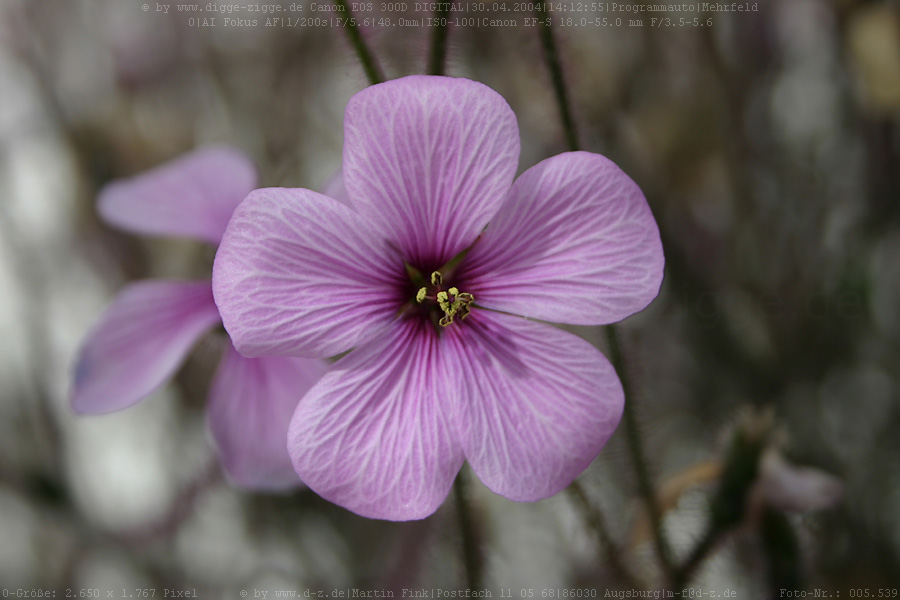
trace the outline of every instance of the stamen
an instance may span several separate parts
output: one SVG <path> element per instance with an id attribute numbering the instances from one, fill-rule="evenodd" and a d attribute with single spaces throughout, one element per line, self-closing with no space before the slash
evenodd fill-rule
<path id="1" fill-rule="evenodd" d="M 443 314 L 438 323 L 443 327 L 449 326 L 457 315 L 462 320 L 468 315 L 471 309 L 471 305 L 474 301 L 474 297 L 471 293 L 460 292 L 458 288 L 452 287 L 445 291 L 441 289 L 443 279 L 440 272 L 435 271 L 430 274 L 431 286 L 434 290 L 434 296 L 428 295 L 430 287 L 424 286 L 419 288 L 415 294 L 416 302 L 420 304 L 427 300 L 437 303 Z"/>
<path id="2" fill-rule="evenodd" d="M 458 310 L 458 314 L 460 319 L 465 319 L 468 315 L 470 311 L 470 305 L 467 303 L 463 304 Z"/>
<path id="3" fill-rule="evenodd" d="M 443 291 L 437 292 L 436 298 L 441 309 L 447 314 L 451 305 L 449 301 L 447 292 Z"/>

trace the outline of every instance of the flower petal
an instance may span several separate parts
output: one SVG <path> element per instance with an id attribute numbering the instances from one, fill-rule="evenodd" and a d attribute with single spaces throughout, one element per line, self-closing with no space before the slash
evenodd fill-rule
<path id="1" fill-rule="evenodd" d="M 613 323 L 643 309 L 656 297 L 662 280 L 664 259 L 657 225 L 639 187 L 613 163 L 603 156 L 584 152 L 572 152 L 549 158 L 523 173 L 515 183 L 508 199 L 468 255 L 462 268 L 468 281 L 464 290 L 474 294 L 476 302 L 482 306 L 549 321 L 590 325 Z"/>
<path id="2" fill-rule="evenodd" d="M 129 179 L 116 181 L 106 186 L 100 193 L 98 207 L 101 216 L 112 225 L 138 233 L 191 237 L 218 244 L 235 207 L 258 185 L 258 176 L 253 163 L 240 151 L 226 147 L 209 147 L 198 150 Z"/>
<path id="3" fill-rule="evenodd" d="M 86 340 L 79 354 L 71 398 L 73 409 L 79 413 L 91 414 L 109 412 L 130 406 L 153 392 L 173 375 L 199 337 L 220 320 L 214 303 L 209 282 L 181 282 L 160 280 L 135 283 L 125 287 L 106 310 Z"/>
<path id="4" fill-rule="evenodd" d="M 351 204 L 401 250 L 405 259 L 424 270 L 438 267 L 472 243 L 499 207 L 508 192 L 517 168 L 520 145 L 515 116 L 504 99 L 488 87 L 470 80 L 439 77 L 411 76 L 369 87 L 355 95 L 348 104 L 345 115 L 344 173 Z"/>
<path id="5" fill-rule="evenodd" d="M 328 369 L 327 363 L 317 359 L 279 357 L 245 358 L 229 343 L 211 387 L 208 412 L 208 420 L 225 470 L 233 481 L 246 488 L 275 490 L 293 487 L 301 483 L 292 466 L 287 449 L 287 437 L 288 425 L 300 399 Z"/>
<path id="6" fill-rule="evenodd" d="M 409 520 L 428 517 L 443 501 L 464 460 L 452 426 L 453 406 L 447 403 L 448 379 L 440 364 L 439 341 L 431 326 L 415 320 L 397 321 L 389 333 L 354 351 L 333 365 L 331 371 L 300 401 L 289 430 L 289 449 L 295 469 L 305 483 L 322 497 L 366 517 L 394 520 Z"/>
<path id="7" fill-rule="evenodd" d="M 765 451 L 760 465 L 759 474 L 752 493 L 755 497 L 780 511 L 801 512 L 831 508 L 841 501 L 844 494 L 844 486 L 839 478 L 814 467 L 798 466 L 787 461 L 777 450 L 770 449 Z"/>
<path id="8" fill-rule="evenodd" d="M 621 418 L 624 397 L 622 388 L 614 369 L 601 353 L 584 340 L 554 327 L 513 316 L 475 309 L 461 327 L 449 326 L 444 355 L 453 360 L 446 368 L 457 375 L 452 385 L 460 396 L 462 437 L 466 458 L 483 483 L 495 492 L 516 501 L 534 501 L 553 495 L 569 485 L 593 460 L 613 433 Z"/>
<path id="9" fill-rule="evenodd" d="M 322 357 L 338 354 L 374 335 L 392 322 L 405 299 L 401 298 L 404 273 L 403 261 L 371 229 L 359 215 L 335 200 L 305 189 L 266 188 L 252 192 L 235 212 L 216 255 L 213 272 L 213 288 L 225 327 L 239 352 L 246 356 L 283 355 Z"/>

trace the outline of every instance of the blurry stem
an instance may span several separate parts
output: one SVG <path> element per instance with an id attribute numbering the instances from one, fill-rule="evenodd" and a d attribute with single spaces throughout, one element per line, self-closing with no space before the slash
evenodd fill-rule
<path id="1" fill-rule="evenodd" d="M 471 590 L 482 590 L 482 571 L 481 556 L 475 530 L 475 525 L 466 494 L 466 475 L 461 471 L 456 477 L 453 487 L 459 525 L 461 533 L 463 548 L 463 557 L 466 573 L 467 587 Z"/>
<path id="2" fill-rule="evenodd" d="M 771 417 L 765 414 L 758 416 L 750 413 L 736 431 L 731 439 L 718 485 L 711 499 L 707 526 L 704 534 L 692 550 L 685 562 L 676 570 L 672 579 L 673 588 L 680 589 L 689 583 L 697 569 L 704 561 L 720 539 L 743 521 L 749 504 L 753 486 L 757 479 L 761 457 L 769 438 Z M 785 537 L 779 529 L 775 528 L 776 536 Z"/>
<path id="3" fill-rule="evenodd" d="M 446 49 L 448 34 L 451 2 L 442 2 L 438 4 L 438 9 L 435 13 L 435 21 L 436 25 L 433 29 L 433 36 L 428 71 L 429 75 L 444 76 L 446 54 Z"/>
<path id="4" fill-rule="evenodd" d="M 716 543 L 721 533 L 710 526 L 692 549 L 688 557 L 676 572 L 672 579 L 672 587 L 675 589 L 680 589 L 690 582 L 696 570 L 703 562 Z"/>
<path id="5" fill-rule="evenodd" d="M 53 356 L 47 322 L 49 293 L 43 278 L 43 254 L 40 246 L 31 247 L 29 238 L 18 225 L 8 203 L 0 206 L 0 238 L 8 244 L 12 256 L 22 258 L 12 261 L 13 274 L 21 285 L 20 292 L 28 301 L 23 303 L 24 324 L 28 343 L 27 348 L 32 393 L 36 401 L 33 405 L 36 434 L 51 455 L 51 471 L 47 473 L 46 483 L 59 487 L 64 478 L 62 472 L 62 437 L 59 423 L 54 411 L 51 389 L 46 374 L 52 367 Z M 41 59 L 39 36 L 30 36 L 23 57 L 23 63 L 32 73 L 48 112 L 69 144 L 77 148 L 77 141 L 73 135 L 60 99 L 55 93 L 48 74 L 49 69 Z M 40 17 L 28 11 L 27 25 L 33 25 L 31 21 Z"/>
<path id="6" fill-rule="evenodd" d="M 644 454 L 640 430 L 635 413 L 634 398 L 622 356 L 622 352 L 614 326 L 606 326 L 606 331 L 612 362 L 622 384 L 625 398 L 623 419 L 625 424 L 628 448 L 638 480 L 639 493 L 645 502 L 651 524 L 656 554 L 666 575 L 671 579 L 675 571 L 674 564 L 669 546 L 661 525 L 661 514 Z M 536 12 L 540 25 L 541 37 L 545 58 L 551 75 L 556 101 L 558 105 L 569 151 L 580 150 L 574 120 L 570 108 L 561 65 L 551 27 L 551 21 L 543 3 L 536 3 Z"/>
<path id="7" fill-rule="evenodd" d="M 635 412 L 634 397 L 624 363 L 616 329 L 612 325 L 605 327 L 606 331 L 611 361 L 621 381 L 625 398 L 623 419 L 625 427 L 628 448 L 638 481 L 638 490 L 645 503 L 653 534 L 655 551 L 665 573 L 671 578 L 675 571 L 670 548 L 662 528 L 662 519 L 643 449 L 643 443 L 639 426 Z"/>
<path id="8" fill-rule="evenodd" d="M 344 28 L 369 80 L 370 84 L 374 85 L 384 81 L 384 77 L 380 69 L 373 56 L 370 52 L 363 38 L 346 0 L 333 0 L 346 21 Z"/>
<path id="9" fill-rule="evenodd" d="M 577 479 L 570 484 L 567 490 L 575 500 L 589 526 L 595 531 L 602 547 L 614 572 L 622 581 L 625 585 L 633 589 L 640 589 L 636 579 L 621 560 L 621 552 L 609 532 L 605 518 L 601 510 L 592 504 Z"/>
<path id="10" fill-rule="evenodd" d="M 24 349 L 27 357 L 30 391 L 35 401 L 26 406 L 34 420 L 35 437 L 50 454 L 47 462 L 52 468 L 41 481 L 55 488 L 62 480 L 62 437 L 59 424 L 54 412 L 51 392 L 46 373 L 52 371 L 54 359 L 47 324 L 49 291 L 43 281 L 44 273 L 42 254 L 38 248 L 32 248 L 16 223 L 8 204 L 4 204 L 0 209 L 0 237 L 9 245 L 10 255 L 21 259 L 12 261 L 13 272 L 19 284 L 19 292 L 28 300 L 22 303 L 23 316 L 22 321 L 28 343 Z"/>
<path id="11" fill-rule="evenodd" d="M 139 546 L 170 537 L 177 533 L 181 525 L 188 519 L 195 514 L 195 508 L 199 500 L 210 490 L 222 481 L 222 476 L 218 458 L 214 457 L 189 481 L 179 491 L 161 518 L 150 524 L 135 530 L 127 532 L 119 536 L 122 541 L 131 546 Z"/>
<path id="12" fill-rule="evenodd" d="M 722 104 L 726 110 L 718 129 L 722 144 L 723 155 L 734 197 L 738 202 L 736 207 L 740 218 L 749 220 L 754 216 L 749 213 L 754 205 L 753 197 L 754 183 L 750 179 L 746 165 L 751 164 L 751 152 L 746 139 L 743 135 L 733 135 L 745 129 L 744 120 L 745 106 L 750 95 L 741 85 L 746 86 L 747 77 L 740 74 L 735 75 L 728 67 L 716 44 L 712 32 L 703 31 L 701 36 L 714 76 L 713 81 L 717 82 L 724 100 Z"/>
<path id="13" fill-rule="evenodd" d="M 789 521 L 785 515 L 771 508 L 765 508 L 761 517 L 761 535 L 768 562 L 768 574 L 771 597 L 775 597 L 779 590 L 786 589 L 804 589 L 804 583 L 801 570 L 801 560 L 798 540 Z"/>
<path id="14" fill-rule="evenodd" d="M 559 108 L 568 148 L 572 151 L 578 150 L 579 146 L 574 120 L 570 108 L 561 65 L 551 27 L 551 22 L 544 3 L 540 2 L 536 4 L 535 10 L 540 26 L 540 34 L 545 58 L 551 77 L 555 98 Z"/>

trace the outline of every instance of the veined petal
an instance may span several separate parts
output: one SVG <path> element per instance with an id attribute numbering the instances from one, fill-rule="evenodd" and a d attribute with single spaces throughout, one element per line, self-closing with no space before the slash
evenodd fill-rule
<path id="1" fill-rule="evenodd" d="M 220 320 L 213 298 L 209 281 L 181 282 L 160 280 L 135 283 L 125 287 L 106 310 L 87 338 L 79 354 L 71 398 L 72 407 L 77 413 L 91 414 L 109 412 L 130 406 L 153 392 L 175 373 L 189 351 L 200 336 Z"/>
<path id="2" fill-rule="evenodd" d="M 283 355 L 318 357 L 332 356 L 351 348 L 377 333 L 392 322 L 405 299 L 397 295 L 403 292 L 403 262 L 360 216 L 338 201 L 305 189 L 266 188 L 252 192 L 235 212 L 216 255 L 213 272 L 213 289 L 225 327 L 238 351 L 246 356 Z"/>
<path id="3" fill-rule="evenodd" d="M 517 168 L 520 147 L 516 117 L 504 99 L 488 87 L 469 80 L 440 77 L 410 76 L 369 87 L 355 95 L 348 104 L 345 115 L 344 169 L 345 181 L 351 204 L 400 249 L 404 258 L 422 268 L 438 267 L 472 243 L 497 210 L 507 194 Z"/>
<path id="4" fill-rule="evenodd" d="M 462 417 L 459 421 L 465 455 L 472 468 L 486 486 L 495 492 L 516 501 L 534 501 L 551 496 L 566 487 L 592 462 L 618 425 L 623 409 L 623 390 L 614 369 L 601 353 L 585 341 L 565 331 L 515 316 L 476 310 L 469 315 L 464 328 L 447 327 L 445 354 L 448 372 L 457 374 L 451 386 L 460 399 Z"/>
<path id="5" fill-rule="evenodd" d="M 480 305 L 534 318 L 573 324 L 605 324 L 615 322 L 643 309 L 656 297 L 662 280 L 664 259 L 657 225 L 639 187 L 613 163 L 601 155 L 574 151 L 549 158 L 523 173 L 513 186 L 510 196 L 468 255 L 463 266 L 469 290 Z"/>
<path id="6" fill-rule="evenodd" d="M 300 399 L 328 369 L 328 363 L 317 359 L 278 357 L 246 358 L 240 355 L 232 345 L 228 344 L 211 388 L 207 415 L 214 440 L 218 448 L 223 467 L 233 481 L 246 488 L 275 490 L 295 487 L 301 483 L 293 468 L 287 449 L 287 437 L 288 425 Z"/>
<path id="7" fill-rule="evenodd" d="M 430 325 L 415 320 L 397 321 L 389 333 L 359 348 L 337 362 L 299 404 L 289 430 L 289 449 L 295 469 L 305 483 L 322 497 L 366 517 L 393 520 L 411 520 L 427 517 L 443 502 L 464 459 L 451 423 L 454 407 L 448 400 L 450 379 L 441 366 L 439 339 Z"/>
<path id="8" fill-rule="evenodd" d="M 127 230 L 139 233 L 190 237 L 218 244 L 235 207 L 258 185 L 258 176 L 253 163 L 240 151 L 226 147 L 208 147 L 191 153 L 129 179 L 112 182 L 101 191 L 98 202 L 98 211 L 108 223 Z"/>

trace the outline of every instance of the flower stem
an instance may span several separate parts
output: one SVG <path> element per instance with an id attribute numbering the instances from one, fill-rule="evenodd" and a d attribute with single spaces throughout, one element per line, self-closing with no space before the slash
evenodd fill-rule
<path id="1" fill-rule="evenodd" d="M 704 534 L 681 567 L 674 571 L 672 579 L 673 588 L 680 589 L 689 583 L 698 568 L 705 560 L 721 538 L 743 521 L 749 504 L 753 486 L 757 479 L 762 455 L 770 438 L 771 416 L 764 414 L 758 417 L 750 413 L 732 437 L 717 488 L 711 499 L 708 520 Z M 785 531 L 776 518 L 770 522 L 774 525 L 773 535 L 787 539 L 790 530 Z"/>
<path id="2" fill-rule="evenodd" d="M 615 573 L 625 585 L 633 589 L 640 589 L 637 580 L 623 562 L 621 558 L 621 551 L 610 534 L 603 514 L 600 509 L 591 503 L 580 483 L 576 480 L 570 484 L 567 490 L 575 500 L 589 526 L 594 530 L 606 554 L 611 567 Z"/>
<path id="3" fill-rule="evenodd" d="M 458 520 L 461 533 L 463 549 L 463 560 L 465 565 L 467 586 L 471 590 L 482 590 L 482 559 L 477 539 L 474 522 L 466 494 L 466 475 L 461 471 L 456 477 L 453 487 Z"/>
<path id="4" fill-rule="evenodd" d="M 555 96 L 560 112 L 568 148 L 572 151 L 580 149 L 573 117 L 570 108 L 561 65 L 551 25 L 551 20 L 546 10 L 544 2 L 537 2 L 535 10 L 540 26 L 540 34 L 546 62 L 550 72 Z"/>
<path id="5" fill-rule="evenodd" d="M 628 448 L 638 481 L 638 491 L 644 501 L 650 519 L 656 553 L 664 571 L 670 580 L 674 577 L 675 569 L 670 548 L 662 526 L 662 518 L 652 481 L 644 454 L 642 437 L 635 412 L 634 399 L 629 378 L 626 371 L 616 329 L 612 326 L 606 326 L 606 331 L 611 361 L 622 383 L 625 398 L 623 419 L 625 427 Z"/>
<path id="6" fill-rule="evenodd" d="M 344 27 L 371 85 L 375 85 L 384 81 L 384 77 L 377 63 L 368 48 L 355 21 L 352 16 L 347 0 L 334 0 L 334 3 L 338 6 L 339 10 L 346 20 Z"/>
<path id="7" fill-rule="evenodd" d="M 804 589 L 805 582 L 802 575 L 800 550 L 798 541 L 790 522 L 785 515 L 767 507 L 762 514 L 761 533 L 763 544 L 766 550 L 768 562 L 769 588 L 773 597 L 783 589 Z"/>
<path id="8" fill-rule="evenodd" d="M 433 29 L 433 36 L 428 71 L 430 75 L 440 76 L 444 75 L 446 54 L 446 48 L 449 28 L 450 2 L 438 3 L 438 9 L 435 13 L 435 21 L 436 25 Z"/>
<path id="9" fill-rule="evenodd" d="M 625 423 L 627 443 L 638 480 L 639 493 L 645 502 L 652 526 L 656 553 L 664 571 L 670 580 L 676 572 L 670 548 L 661 525 L 661 514 L 643 451 L 643 444 L 635 413 L 634 400 L 630 383 L 625 368 L 616 330 L 612 325 L 605 327 L 612 363 L 622 383 L 625 398 L 623 419 Z M 537 3 L 535 10 L 540 24 L 541 38 L 545 56 L 552 80 L 556 101 L 558 106 L 569 151 L 576 151 L 580 148 L 573 116 L 570 107 L 561 65 L 551 27 L 551 21 L 543 3 Z"/>
<path id="10" fill-rule="evenodd" d="M 703 563 L 718 540 L 719 532 L 710 529 L 706 529 L 699 541 L 696 542 L 687 558 L 679 568 L 675 569 L 671 581 L 673 589 L 681 589 L 690 582 L 699 566 Z"/>

